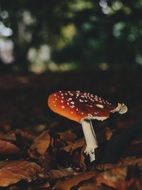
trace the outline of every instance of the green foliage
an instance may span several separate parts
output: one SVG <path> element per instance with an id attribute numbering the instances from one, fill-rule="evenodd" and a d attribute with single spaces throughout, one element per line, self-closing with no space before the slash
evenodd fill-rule
<path id="1" fill-rule="evenodd" d="M 117 68 L 132 68 L 137 66 L 137 63 L 141 64 L 142 56 L 142 34 L 141 30 L 142 24 L 142 0 L 127 0 L 123 1 L 117 0 L 102 0 L 98 1 L 86 0 L 73 0 L 69 1 L 65 0 L 14 0 L 10 1 L 6 0 L 1 0 L 0 5 L 1 9 L 0 16 L 0 21 L 6 26 L 11 28 L 13 32 L 13 35 L 9 37 L 14 42 L 15 64 L 18 68 L 26 70 L 30 69 L 31 60 L 28 59 L 28 54 L 31 48 L 35 48 L 38 52 L 42 45 L 48 45 L 50 48 L 50 54 L 49 59 L 44 61 L 44 66 L 45 70 L 50 68 L 51 65 L 56 64 L 75 64 L 79 67 L 87 69 L 92 68 L 101 68 L 102 63 L 108 65 L 106 68 L 116 69 Z M 37 61 L 32 60 L 32 65 Z M 39 64 L 43 61 L 38 60 Z"/>

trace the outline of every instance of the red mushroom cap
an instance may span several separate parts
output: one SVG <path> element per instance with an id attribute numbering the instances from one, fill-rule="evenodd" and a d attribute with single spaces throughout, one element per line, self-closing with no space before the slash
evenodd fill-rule
<path id="1" fill-rule="evenodd" d="M 61 115 L 69 119 L 79 122 L 83 119 L 92 119 L 103 120 L 109 117 L 110 113 L 113 112 L 111 113 L 117 112 L 124 113 L 127 111 L 127 107 L 123 104 L 114 105 L 106 100 L 103 99 L 97 96 L 90 93 L 77 91 L 60 91 L 50 95 L 48 99 L 48 105 L 52 111 Z M 125 107 L 126 108 L 122 111 L 121 107 Z"/>

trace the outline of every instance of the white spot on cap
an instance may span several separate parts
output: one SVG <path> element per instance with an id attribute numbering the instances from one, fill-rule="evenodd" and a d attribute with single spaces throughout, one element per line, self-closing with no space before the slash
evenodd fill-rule
<path id="1" fill-rule="evenodd" d="M 91 101 L 94 102 L 94 99 L 90 98 Z"/>
<path id="2" fill-rule="evenodd" d="M 76 106 L 72 105 L 69 107 L 73 108 Z"/>
<path id="3" fill-rule="evenodd" d="M 74 105 L 75 103 L 72 101 L 73 102 L 69 102 Z"/>
<path id="4" fill-rule="evenodd" d="M 67 93 L 71 96 L 75 95 L 73 93 L 69 92 Z"/>
<path id="5" fill-rule="evenodd" d="M 88 114 L 88 116 L 92 117 L 93 115 L 92 114 Z"/>
<path id="6" fill-rule="evenodd" d="M 105 107 L 101 104 L 96 104 L 96 107 L 103 109 Z"/>

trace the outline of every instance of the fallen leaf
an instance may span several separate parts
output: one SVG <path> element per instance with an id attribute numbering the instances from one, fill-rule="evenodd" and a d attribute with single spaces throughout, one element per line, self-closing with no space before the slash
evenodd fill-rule
<path id="1" fill-rule="evenodd" d="M 82 139 L 76 140 L 75 142 L 71 142 L 66 146 L 60 148 L 62 149 L 59 149 L 59 153 L 60 155 L 64 155 L 66 154 L 70 157 L 68 158 L 67 156 L 67 160 L 66 163 L 69 159 L 70 161 L 72 166 L 76 167 L 80 167 L 85 169 L 86 165 L 85 164 L 85 158 L 84 151 L 85 141 L 83 137 Z"/>
<path id="2" fill-rule="evenodd" d="M 142 158 L 140 157 L 141 158 L 133 157 L 125 157 L 127 158 L 122 158 L 119 162 L 120 165 L 131 166 L 135 166 L 136 165 L 140 168 L 142 169 Z"/>
<path id="3" fill-rule="evenodd" d="M 62 169 L 58 170 L 54 169 L 50 170 L 48 173 L 49 180 L 55 180 L 63 178 L 69 176 L 67 177 L 72 176 L 77 174 L 74 170 L 70 168 L 65 168 L 67 169 Z"/>
<path id="4" fill-rule="evenodd" d="M 40 166 L 33 162 L 25 161 L 5 161 L 0 163 L 0 186 L 3 187 L 10 186 L 8 185 L 14 184 L 22 180 L 29 182 L 37 178 L 38 174 L 39 173 L 41 169 Z"/>
<path id="5" fill-rule="evenodd" d="M 62 148 L 62 150 L 67 151 L 65 152 L 70 152 L 74 151 L 74 150 L 84 146 L 85 145 L 85 141 L 83 137 L 82 139 L 77 140 L 73 143 L 71 143 L 68 145 Z"/>
<path id="6" fill-rule="evenodd" d="M 72 189 L 72 188 L 77 186 L 78 184 L 82 182 L 90 179 L 97 176 L 97 172 L 93 172 L 95 171 L 91 172 L 84 172 L 75 176 L 71 178 L 57 183 L 54 188 L 56 190 L 68 190 Z"/>
<path id="7" fill-rule="evenodd" d="M 95 168 L 100 171 L 105 171 L 114 167 L 118 165 L 115 164 L 107 163 L 101 163 L 103 164 L 99 164 L 95 165 Z"/>
<path id="8" fill-rule="evenodd" d="M 118 187 L 119 185 L 118 190 L 142 190 L 142 179 L 140 179 L 132 178 L 132 179 L 124 181 L 118 185 Z"/>
<path id="9" fill-rule="evenodd" d="M 8 141 L 2 140 L 0 138 L 0 154 L 3 155 L 10 155 L 19 154 L 21 152 L 19 148 L 15 145 L 12 143 Z"/>
<path id="10" fill-rule="evenodd" d="M 99 174 L 96 178 L 96 182 L 98 185 L 103 184 L 104 184 L 112 188 L 117 188 L 120 183 L 124 181 L 127 175 L 127 167 L 119 166 L 115 166 L 117 167 L 114 167 L 106 171 Z"/>
<path id="11" fill-rule="evenodd" d="M 33 141 L 35 138 L 36 137 L 31 131 L 27 130 L 17 129 L 15 132 L 16 136 L 21 136 L 19 137 L 25 139 L 23 140 Z"/>
<path id="12" fill-rule="evenodd" d="M 0 139 L 9 141 L 13 142 L 11 141 L 16 141 L 16 138 L 15 131 L 11 131 L 7 133 L 0 131 Z"/>
<path id="13" fill-rule="evenodd" d="M 68 130 L 64 132 L 58 132 L 58 138 L 62 141 L 69 142 L 67 141 L 71 142 L 74 142 L 77 138 L 76 134 L 71 130 Z"/>
<path id="14" fill-rule="evenodd" d="M 108 127 L 106 127 L 104 131 L 105 138 L 106 140 L 110 140 L 111 136 L 112 138 L 113 133 L 112 129 Z"/>
<path id="15" fill-rule="evenodd" d="M 84 183 L 77 188 L 77 190 L 113 190 L 111 188 L 106 186 L 100 185 L 96 185 L 96 183 L 94 182 L 90 182 L 86 183 L 87 182 Z"/>
<path id="16" fill-rule="evenodd" d="M 51 143 L 51 138 L 48 132 L 49 131 L 45 131 L 42 133 L 36 138 L 35 139 L 32 144 L 29 150 L 29 153 L 32 158 L 38 158 L 39 156 L 43 156 L 47 151 Z"/>

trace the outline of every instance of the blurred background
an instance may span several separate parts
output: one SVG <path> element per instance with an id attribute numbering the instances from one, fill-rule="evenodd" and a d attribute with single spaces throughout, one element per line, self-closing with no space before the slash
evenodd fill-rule
<path id="1" fill-rule="evenodd" d="M 0 0 L 0 72 L 30 72 L 38 74 L 44 73 L 48 71 L 59 72 L 81 70 L 96 70 L 109 71 L 136 70 L 142 68 L 142 0 L 59 0 L 15 0 L 11 1 L 7 0 Z"/>

